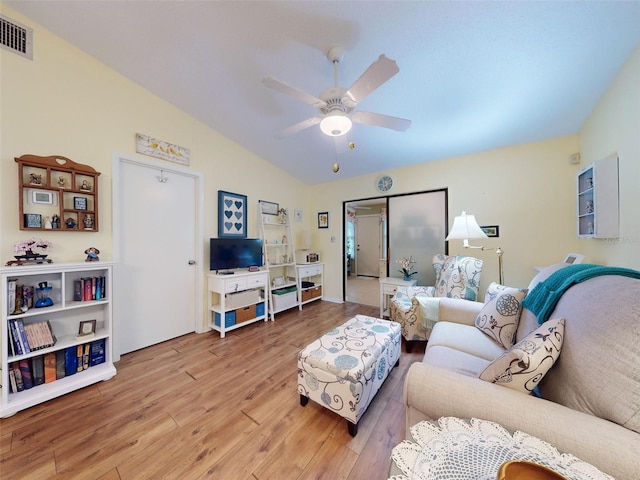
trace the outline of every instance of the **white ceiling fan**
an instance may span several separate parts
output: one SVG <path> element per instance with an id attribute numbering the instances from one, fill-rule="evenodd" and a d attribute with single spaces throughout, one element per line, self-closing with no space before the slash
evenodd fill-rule
<path id="1" fill-rule="evenodd" d="M 338 86 L 338 66 L 343 56 L 343 50 L 339 47 L 332 47 L 327 54 L 327 58 L 331 61 L 334 67 L 334 86 L 323 91 L 316 97 L 289 85 L 272 77 L 264 78 L 262 82 L 266 86 L 280 92 L 294 97 L 317 108 L 321 116 L 312 117 L 291 126 L 277 133 L 275 137 L 282 138 L 297 133 L 302 130 L 318 124 L 325 135 L 336 137 L 346 134 L 351 128 L 353 122 L 369 125 L 374 125 L 399 131 L 405 131 L 410 127 L 411 121 L 406 119 L 364 111 L 353 111 L 358 103 L 397 73 L 399 69 L 395 61 L 388 58 L 383 54 L 357 79 L 348 90 Z"/>

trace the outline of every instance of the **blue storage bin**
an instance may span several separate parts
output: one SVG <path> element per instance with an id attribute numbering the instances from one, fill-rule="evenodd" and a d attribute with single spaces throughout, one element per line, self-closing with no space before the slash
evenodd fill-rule
<path id="1" fill-rule="evenodd" d="M 236 321 L 236 315 L 235 311 L 229 311 L 225 313 L 225 328 L 235 325 Z M 221 323 L 220 318 L 220 313 L 216 312 L 215 315 L 215 325 L 219 327 L 220 327 Z"/>
<path id="2" fill-rule="evenodd" d="M 258 303 L 260 304 L 256 304 L 256 318 L 265 314 L 265 303 Z"/>

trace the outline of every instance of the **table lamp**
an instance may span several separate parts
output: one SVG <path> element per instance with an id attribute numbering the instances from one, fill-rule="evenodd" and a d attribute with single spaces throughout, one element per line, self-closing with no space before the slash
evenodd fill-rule
<path id="1" fill-rule="evenodd" d="M 463 240 L 463 244 L 464 248 L 469 248 L 485 250 L 495 250 L 498 257 L 499 275 L 499 284 L 504 285 L 503 265 L 502 261 L 503 251 L 500 247 L 494 248 L 489 248 L 482 246 L 473 246 L 469 244 L 469 239 L 475 239 L 488 238 L 475 219 L 475 215 L 468 215 L 464 210 L 461 215 L 454 218 L 454 222 L 451 230 L 445 240 Z"/>

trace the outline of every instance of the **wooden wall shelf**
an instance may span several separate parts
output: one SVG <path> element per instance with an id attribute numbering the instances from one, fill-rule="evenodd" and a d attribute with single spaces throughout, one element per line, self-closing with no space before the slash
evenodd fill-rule
<path id="1" fill-rule="evenodd" d="M 18 164 L 19 198 L 19 226 L 21 230 L 45 231 L 97 232 L 99 228 L 98 199 L 98 178 L 100 173 L 90 166 L 81 164 L 62 156 L 40 156 L 28 154 L 14 158 Z"/>

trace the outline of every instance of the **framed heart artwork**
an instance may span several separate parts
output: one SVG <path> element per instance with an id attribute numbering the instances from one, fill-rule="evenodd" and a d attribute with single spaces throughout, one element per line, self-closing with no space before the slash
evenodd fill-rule
<path id="1" fill-rule="evenodd" d="M 247 197 L 244 195 L 218 190 L 218 237 L 230 237 L 247 238 Z"/>

